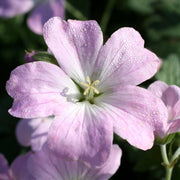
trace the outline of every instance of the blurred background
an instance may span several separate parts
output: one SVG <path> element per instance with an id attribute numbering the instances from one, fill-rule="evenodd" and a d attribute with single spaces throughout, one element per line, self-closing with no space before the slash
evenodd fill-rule
<path id="1" fill-rule="evenodd" d="M 180 86 L 180 0 L 97 0 L 83 0 L 67 0 L 66 9 L 66 19 L 91 19 L 95 20 L 101 25 L 104 36 L 104 42 L 108 39 L 113 32 L 122 27 L 132 27 L 139 31 L 145 41 L 145 47 L 151 50 L 155 53 L 162 59 L 163 63 L 161 68 L 154 78 L 141 85 L 146 87 L 155 80 L 162 80 L 169 84 L 175 84 Z M 23 15 L 19 15 L 13 18 L 5 19 L 0 18 L 0 83 L 1 81 L 0 91 L 0 152 L 3 153 L 10 163 L 20 154 L 27 152 L 30 149 L 20 146 L 18 143 L 15 136 L 15 130 L 18 120 L 7 113 L 12 104 L 12 100 L 7 94 L 5 88 L 6 81 L 9 79 L 10 73 L 15 67 L 24 63 L 25 50 L 46 50 L 47 48 L 42 37 L 33 33 L 27 26 L 26 21 L 28 14 Z M 160 180 L 165 174 L 164 169 L 160 162 L 162 162 L 159 147 L 155 145 L 151 150 L 145 152 L 132 147 L 125 141 L 115 136 L 114 143 L 118 143 L 122 149 L 123 153 L 121 165 L 116 174 L 111 178 L 112 180 L 121 179 L 127 179 L 142 180 L 145 178 L 148 180 Z M 172 180 L 176 180 L 180 179 L 180 163 L 178 163 L 174 171 Z M 174 145 L 176 147 L 180 145 L 180 139 L 178 134 Z"/>

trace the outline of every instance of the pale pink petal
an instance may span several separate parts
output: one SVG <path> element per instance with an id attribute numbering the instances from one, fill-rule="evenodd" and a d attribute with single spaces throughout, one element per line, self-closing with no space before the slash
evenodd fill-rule
<path id="1" fill-rule="evenodd" d="M 162 98 L 164 92 L 167 90 L 168 86 L 165 82 L 159 81 L 155 81 L 155 82 L 151 84 L 148 88 L 149 92 L 150 91 L 155 95 L 160 98 Z"/>
<path id="2" fill-rule="evenodd" d="M 54 154 L 53 153 L 49 151 L 49 150 L 46 145 L 41 151 L 37 151 L 31 155 L 31 156 L 28 161 L 28 169 L 29 171 L 35 179 L 50 180 L 63 180 L 68 179 L 66 173 L 66 167 L 63 167 L 63 160 L 58 157 L 54 156 Z"/>
<path id="3" fill-rule="evenodd" d="M 0 180 L 12 180 L 11 177 L 11 171 L 9 170 L 8 163 L 4 156 L 1 154 L 0 155 Z"/>
<path id="4" fill-rule="evenodd" d="M 167 110 L 163 103 L 160 99 L 156 97 L 150 92 L 145 89 L 138 87 L 128 85 L 130 86 L 125 86 L 115 87 L 114 92 L 110 92 L 107 96 L 107 94 L 102 95 L 97 98 L 97 102 L 99 102 L 104 105 L 107 111 L 112 117 L 114 124 L 114 131 L 121 137 L 126 140 L 131 144 L 141 149 L 146 150 L 152 147 L 154 139 L 153 131 L 157 129 L 159 133 L 164 133 L 166 127 L 165 125 L 167 118 Z"/>
<path id="5" fill-rule="evenodd" d="M 172 121 L 169 123 L 169 128 L 167 132 L 167 134 L 172 134 L 173 133 L 180 132 L 180 119 L 176 119 Z"/>
<path id="6" fill-rule="evenodd" d="M 54 155 L 47 147 L 48 146 L 44 146 L 42 150 L 33 154 L 32 154 L 31 158 L 29 158 L 28 168 L 34 178 L 37 178 L 45 180 L 68 180 L 73 179 L 78 180 L 76 179 L 89 180 L 108 180 L 115 172 L 118 168 L 120 164 L 121 155 L 122 155 L 120 148 L 116 145 L 113 145 L 111 149 L 110 155 L 108 159 L 103 165 L 103 166 L 97 168 L 93 168 L 83 163 L 83 161 L 74 161 L 64 160 Z"/>
<path id="7" fill-rule="evenodd" d="M 35 180 L 31 175 L 29 172 L 27 167 L 28 159 L 31 155 L 31 152 L 30 152 L 25 155 L 21 155 L 16 158 L 11 165 L 11 169 L 13 174 L 13 179 L 18 180 Z"/>
<path id="8" fill-rule="evenodd" d="M 19 143 L 23 146 L 30 146 L 31 144 L 31 136 L 33 132 L 39 125 L 41 121 L 41 119 L 37 119 L 37 118 L 35 119 L 22 119 L 18 122 L 16 130 L 16 136 Z"/>
<path id="9" fill-rule="evenodd" d="M 47 140 L 47 136 L 48 136 L 49 129 L 52 123 L 54 118 L 52 117 L 47 117 L 45 118 L 41 118 L 40 117 L 41 121 L 38 127 L 32 132 L 31 139 L 31 146 L 33 151 L 39 151 Z"/>
<path id="10" fill-rule="evenodd" d="M 78 91 L 75 85 L 72 81 L 58 66 L 45 62 L 34 62 L 19 66 L 11 72 L 11 75 L 9 81 L 7 81 L 6 88 L 10 96 L 14 98 L 14 102 L 12 108 L 8 111 L 11 115 L 22 118 L 27 118 L 46 117 L 52 115 L 60 114 L 61 110 L 68 107 L 73 103 L 67 102 L 67 98 L 65 98 L 62 94 L 65 88 L 67 89 L 68 93 L 76 94 Z"/>
<path id="11" fill-rule="evenodd" d="M 122 157 L 122 152 L 120 148 L 116 145 L 113 145 L 111 149 L 111 151 L 110 155 L 108 159 L 104 164 L 103 166 L 98 169 L 94 170 L 91 170 L 92 175 L 93 174 L 91 178 L 93 179 L 94 176 L 94 180 L 104 180 L 108 179 L 107 180 L 116 172 L 120 165 L 121 155 Z M 94 173 L 95 172 L 97 173 Z"/>
<path id="12" fill-rule="evenodd" d="M 22 14 L 28 12 L 34 5 L 34 0 L 0 0 L 0 17 L 7 18 L 15 16 L 19 14 Z"/>
<path id="13" fill-rule="evenodd" d="M 19 143 L 24 146 L 31 146 L 32 150 L 35 151 L 40 150 L 45 142 L 46 142 L 49 129 L 50 126 L 53 120 L 53 117 L 47 117 L 45 118 L 25 119 L 20 120 L 17 126 L 16 131 L 16 136 Z"/>
<path id="14" fill-rule="evenodd" d="M 101 82 L 103 87 L 107 87 L 114 86 L 118 84 L 125 85 L 137 85 L 150 78 L 156 73 L 159 66 L 160 61 L 158 57 L 153 53 L 148 50 L 149 49 L 144 48 L 144 41 L 138 32 L 132 28 L 122 28 L 113 33 L 112 35 L 101 50 L 98 57 L 95 67 L 94 71 L 97 75 L 98 80 Z"/>
<path id="15" fill-rule="evenodd" d="M 112 122 L 107 116 L 108 116 L 106 112 L 102 109 L 95 105 L 90 105 L 88 101 L 83 103 L 75 104 L 70 108 L 65 110 L 59 117 L 55 117 L 50 129 L 48 137 L 48 142 L 51 148 L 57 155 L 57 156 L 61 157 L 65 159 L 76 160 L 80 159 L 81 160 L 86 161 L 93 165 L 99 165 L 105 162 L 108 158 L 112 142 L 113 135 Z"/>
<path id="16" fill-rule="evenodd" d="M 43 2 L 32 11 L 29 17 L 27 22 L 30 29 L 34 32 L 38 34 L 42 34 L 43 27 L 44 23 L 50 19 L 51 17 L 58 16 L 62 18 L 64 18 L 65 10 L 65 0 L 52 0 Z"/>
<path id="17" fill-rule="evenodd" d="M 167 134 L 176 133 L 174 132 L 179 132 L 180 130 L 180 99 L 174 106 L 171 111 L 171 116 L 172 118 L 168 120 L 168 130 Z"/>
<path id="18" fill-rule="evenodd" d="M 163 94 L 162 99 L 165 104 L 167 107 L 168 108 L 173 108 L 175 105 L 180 99 L 180 89 L 179 87 L 175 85 L 170 85 L 172 86 L 169 86 Z"/>
<path id="19" fill-rule="evenodd" d="M 96 21 L 82 21 L 72 20 L 64 21 L 60 18 L 54 17 L 47 22 L 44 27 L 43 32 L 44 38 L 49 48 L 56 58 L 60 65 L 63 70 L 72 78 L 78 82 L 85 81 L 86 76 L 91 76 L 96 59 L 100 48 L 101 48 L 103 41 L 102 33 L 100 28 Z"/>

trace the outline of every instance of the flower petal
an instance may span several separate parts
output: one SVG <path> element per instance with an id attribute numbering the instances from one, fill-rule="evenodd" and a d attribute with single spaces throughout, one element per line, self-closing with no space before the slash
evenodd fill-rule
<path id="1" fill-rule="evenodd" d="M 43 28 L 44 23 L 50 19 L 52 17 L 57 16 L 61 16 L 59 17 L 64 18 L 65 10 L 65 0 L 50 0 L 52 1 L 43 2 L 32 11 L 28 19 L 28 22 L 27 22 L 30 29 L 34 32 L 38 34 L 42 34 Z"/>
<path id="2" fill-rule="evenodd" d="M 27 166 L 28 160 L 32 153 L 30 152 L 24 155 L 21 155 L 16 158 L 11 165 L 11 169 L 13 174 L 13 179 L 24 180 L 35 180 L 31 175 L 28 170 Z"/>
<path id="3" fill-rule="evenodd" d="M 113 135 L 112 122 L 107 117 L 107 113 L 103 109 L 99 108 L 95 105 L 91 105 L 87 102 L 79 103 L 79 105 L 76 104 L 67 110 L 64 111 L 59 117 L 55 117 L 54 122 L 53 122 L 49 132 L 48 141 L 51 149 L 60 157 L 65 158 L 63 159 L 77 160 L 79 159 L 87 162 L 94 166 L 99 165 L 105 162 L 109 155 L 111 147 Z"/>
<path id="4" fill-rule="evenodd" d="M 39 125 L 32 133 L 31 138 L 31 142 L 32 150 L 35 151 L 39 151 L 47 140 L 47 136 L 48 136 L 49 129 L 52 123 L 54 118 L 52 117 L 48 117 L 44 118 L 40 118 L 41 120 L 41 121 Z"/>
<path id="5" fill-rule="evenodd" d="M 4 156 L 1 154 L 0 155 L 0 180 L 11 180 L 11 171 L 9 170 L 8 163 Z"/>
<path id="6" fill-rule="evenodd" d="M 164 133 L 166 126 L 167 112 L 166 108 L 161 100 L 157 98 L 150 92 L 145 89 L 138 87 L 128 85 L 130 86 L 122 86 L 115 88 L 113 93 L 105 94 L 103 96 L 99 96 L 99 99 L 96 100 L 101 102 L 103 105 L 103 102 L 106 109 L 112 117 L 114 121 L 114 131 L 120 136 L 125 139 L 131 144 L 141 149 L 146 150 L 152 147 L 154 138 L 153 132 L 154 130 L 159 133 Z"/>
<path id="7" fill-rule="evenodd" d="M 55 180 L 79 179 L 92 180 L 108 180 L 115 172 L 118 168 L 120 164 L 120 161 L 122 153 L 120 148 L 116 145 L 113 145 L 111 149 L 110 155 L 107 161 L 101 167 L 95 168 L 88 166 L 82 161 L 70 161 L 62 159 L 56 156 L 49 150 L 47 145 L 45 145 L 42 150 L 31 155 L 31 159 L 30 157 L 28 163 L 28 168 L 35 179 L 36 178 L 37 178 L 45 180 L 50 180 L 48 179 Z"/>
<path id="8" fill-rule="evenodd" d="M 164 92 L 167 90 L 168 86 L 165 82 L 159 81 L 155 81 L 155 82 L 151 84 L 148 88 L 149 92 L 150 91 L 155 95 L 160 98 L 162 98 Z"/>
<path id="9" fill-rule="evenodd" d="M 34 130 L 38 127 L 41 122 L 41 121 L 40 117 L 39 119 L 35 118 L 37 119 L 21 119 L 18 123 L 16 129 L 16 136 L 19 143 L 24 146 L 30 146 L 31 144 L 31 136 Z"/>
<path id="10" fill-rule="evenodd" d="M 47 117 L 47 116 L 59 114 L 64 107 L 68 108 L 67 107 L 73 103 L 67 102 L 67 98 L 61 95 L 65 88 L 68 90 L 68 93 L 76 94 L 78 91 L 75 85 L 72 81 L 58 66 L 45 62 L 32 62 L 18 67 L 14 70 L 12 72 L 9 80 L 7 81 L 6 88 L 10 96 L 14 98 L 14 102 L 12 108 L 8 111 L 11 115 L 22 118 L 28 118 Z"/>
<path id="11" fill-rule="evenodd" d="M 110 155 L 108 159 L 104 164 L 103 166 L 98 169 L 93 170 L 93 168 L 90 173 L 94 174 L 92 175 L 91 179 L 98 180 L 107 180 L 116 172 L 120 165 L 121 155 L 122 157 L 122 152 L 120 148 L 119 149 L 118 145 L 113 145 L 111 151 Z"/>
<path id="12" fill-rule="evenodd" d="M 175 133 L 180 131 L 180 119 L 176 119 L 172 121 L 169 123 L 169 128 L 167 134 L 170 134 Z"/>
<path id="13" fill-rule="evenodd" d="M 48 117 L 44 118 L 26 119 L 21 119 L 18 124 L 16 130 L 16 136 L 19 143 L 24 146 L 31 146 L 31 147 L 33 151 L 37 151 L 41 149 L 44 143 L 46 142 L 49 129 L 53 119 L 53 117 Z"/>
<path id="14" fill-rule="evenodd" d="M 72 78 L 78 82 L 85 82 L 86 76 L 91 76 L 96 59 L 100 48 L 101 48 L 103 41 L 102 33 L 100 28 L 96 21 L 86 21 L 68 20 L 67 22 L 57 17 L 53 17 L 44 26 L 43 32 L 44 38 L 49 48 L 54 55 L 58 61 L 62 69 Z"/>
<path id="15" fill-rule="evenodd" d="M 6 18 L 15 16 L 19 14 L 22 14 L 27 12 L 33 7 L 35 2 L 33 1 L 35 0 L 1 0 L 0 3 L 0 17 L 2 17 Z"/>
<path id="16" fill-rule="evenodd" d="M 156 73 L 159 66 L 160 61 L 156 55 L 145 48 L 144 47 L 144 42 L 142 38 L 138 32 L 132 28 L 122 28 L 113 33 L 112 35 L 101 50 L 98 57 L 95 68 L 94 72 L 96 73 L 98 78 L 104 87 L 114 86 L 118 84 L 125 85 L 137 85 L 150 78 Z"/>

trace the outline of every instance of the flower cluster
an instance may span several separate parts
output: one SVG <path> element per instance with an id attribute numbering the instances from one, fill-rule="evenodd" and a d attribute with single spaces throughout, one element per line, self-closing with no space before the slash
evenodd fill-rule
<path id="1" fill-rule="evenodd" d="M 20 156 L 12 165 L 9 169 L 3 158 L 0 159 L 4 167 L 0 175 L 4 173 L 8 177 L 19 177 L 16 179 L 50 179 L 55 180 L 60 179 L 65 180 L 69 179 L 84 180 L 104 180 L 108 179 L 113 175 L 120 165 L 121 151 L 117 145 L 113 145 L 113 132 L 128 141 L 132 145 L 140 149 L 145 150 L 150 149 L 153 145 L 155 136 L 162 139 L 167 135 L 179 131 L 180 127 L 179 114 L 178 106 L 179 108 L 180 89 L 176 86 L 169 86 L 162 82 L 155 82 L 147 89 L 136 86 L 150 78 L 156 73 L 162 61 L 153 53 L 144 47 L 144 41 L 138 32 L 132 28 L 121 28 L 112 35 L 103 46 L 103 39 L 102 32 L 96 21 L 86 21 L 68 20 L 67 22 L 58 17 L 53 17 L 44 26 L 43 31 L 43 35 L 49 51 L 53 54 L 59 65 L 41 61 L 33 61 L 20 66 L 13 70 L 7 83 L 6 88 L 8 93 L 14 100 L 13 105 L 9 112 L 13 116 L 23 118 L 19 123 L 17 127 L 16 133 L 19 143 L 25 146 L 31 146 L 34 153 L 30 152 L 24 156 Z M 25 164 L 21 171 L 16 168 Z"/>

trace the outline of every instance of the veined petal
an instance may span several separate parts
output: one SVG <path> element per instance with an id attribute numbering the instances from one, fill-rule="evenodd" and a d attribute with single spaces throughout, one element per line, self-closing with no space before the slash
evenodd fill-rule
<path id="1" fill-rule="evenodd" d="M 31 146 L 31 147 L 33 151 L 37 151 L 41 149 L 44 143 L 46 142 L 49 129 L 50 126 L 53 120 L 53 117 L 47 117 L 45 118 L 25 119 L 21 119 L 18 124 L 16 130 L 16 136 L 19 143 L 24 146 Z"/>
<path id="2" fill-rule="evenodd" d="M 35 3 L 34 0 L 0 0 L 0 17 L 2 17 L 6 18 L 15 16 L 19 14 L 22 14 L 27 12 L 33 7 Z"/>
<path id="3" fill-rule="evenodd" d="M 106 179 L 108 180 L 117 170 L 120 165 L 121 155 L 122 157 L 122 152 L 120 148 L 119 149 L 118 145 L 113 145 L 111 149 L 111 151 L 110 155 L 108 159 L 104 164 L 103 166 L 98 169 L 100 170 L 95 170 L 98 172 L 94 173 L 94 179 L 97 180 L 106 180 Z M 93 180 L 93 175 L 92 178 Z"/>
<path id="4" fill-rule="evenodd" d="M 32 62 L 18 67 L 14 70 L 12 72 L 9 80 L 7 81 L 6 88 L 10 96 L 14 98 L 14 102 L 12 108 L 8 111 L 11 115 L 22 118 L 28 118 L 47 117 L 47 116 L 59 114 L 63 108 L 67 107 L 73 103 L 67 102 L 66 98 L 61 95 L 65 88 L 69 91 L 67 92 L 75 95 L 78 91 L 73 81 L 57 66 L 46 62 Z"/>
<path id="5" fill-rule="evenodd" d="M 41 122 L 37 128 L 32 132 L 31 139 L 31 146 L 33 151 L 37 151 L 41 150 L 42 147 L 47 140 L 47 136 L 48 136 L 49 129 L 53 121 L 54 117 L 48 117 L 44 118 L 40 118 L 41 120 Z"/>
<path id="6" fill-rule="evenodd" d="M 43 27 L 44 23 L 50 19 L 51 17 L 58 16 L 62 18 L 64 18 L 65 10 L 65 0 L 51 0 L 43 2 L 33 10 L 28 18 L 28 20 L 27 22 L 30 29 L 34 32 L 38 34 L 42 34 Z"/>
<path id="7" fill-rule="evenodd" d="M 128 85 L 130 86 L 122 86 L 118 87 L 108 94 L 104 94 L 104 96 L 100 96 L 98 101 L 102 101 L 101 102 L 103 106 L 103 103 L 106 109 L 112 117 L 114 124 L 114 131 L 120 136 L 125 139 L 131 144 L 141 149 L 146 150 L 152 147 L 154 138 L 153 131 L 158 131 L 158 133 L 162 133 L 166 131 L 167 110 L 162 101 L 151 93 L 145 89 L 138 87 Z"/>
<path id="8" fill-rule="evenodd" d="M 56 116 L 50 128 L 48 138 L 48 142 L 51 148 L 58 156 L 67 160 L 77 160 L 79 159 L 87 162 L 94 166 L 96 165 L 100 165 L 106 161 L 109 155 L 111 147 L 113 136 L 113 129 L 111 120 L 107 117 L 107 113 L 103 109 L 99 108 L 95 105 L 91 105 L 87 102 L 83 102 L 85 103 L 81 103 L 73 105 L 69 109 L 62 112 L 60 116 Z"/>
<path id="9" fill-rule="evenodd" d="M 102 33 L 100 28 L 96 21 L 81 21 L 73 20 L 63 21 L 61 18 L 55 17 L 49 20 L 44 26 L 43 32 L 44 38 L 49 48 L 56 58 L 60 65 L 63 70 L 72 78 L 78 82 L 85 82 L 86 76 L 91 76 L 93 71 L 94 64 L 96 60 L 100 48 L 101 48 L 103 41 Z"/>
<path id="10" fill-rule="evenodd" d="M 159 66 L 160 61 L 156 55 L 148 50 L 149 49 L 144 48 L 144 41 L 138 32 L 132 28 L 122 28 L 113 33 L 112 35 L 100 51 L 98 58 L 96 62 L 94 71 L 98 78 L 98 80 L 102 83 L 101 86 L 105 88 L 105 87 L 114 86 L 118 84 L 125 85 L 137 85 L 150 78 L 156 73 Z"/>
<path id="11" fill-rule="evenodd" d="M 163 94 L 162 99 L 165 104 L 167 107 L 168 108 L 173 108 L 180 99 L 180 88 L 175 85 L 170 85 L 172 86 L 169 86 Z"/>
<path id="12" fill-rule="evenodd" d="M 49 150 L 47 145 L 45 145 L 42 150 L 31 155 L 31 159 L 30 157 L 28 163 L 28 168 L 31 173 L 35 179 L 37 178 L 45 180 L 72 180 L 70 179 L 79 180 L 77 179 L 86 180 L 108 180 L 115 172 L 118 168 L 120 164 L 121 154 L 122 156 L 121 150 L 117 145 L 113 145 L 111 149 L 110 155 L 106 162 L 101 167 L 95 168 L 89 166 L 82 161 L 70 161 L 62 159 L 56 156 Z"/>
<path id="13" fill-rule="evenodd" d="M 34 130 L 38 127 L 41 122 L 41 119 L 39 118 L 35 118 L 37 119 L 22 119 L 18 122 L 16 130 L 16 136 L 19 143 L 24 146 L 30 146 L 31 144 L 31 136 Z"/>
<path id="14" fill-rule="evenodd" d="M 22 180 L 35 180 L 31 175 L 28 170 L 28 160 L 32 153 L 30 152 L 24 155 L 21 155 L 16 158 L 11 165 L 12 175 L 13 173 L 13 179 Z"/>
<path id="15" fill-rule="evenodd" d="M 155 81 L 155 82 L 151 84 L 148 88 L 149 92 L 150 91 L 155 95 L 160 98 L 162 98 L 164 92 L 167 90 L 168 86 L 165 82 L 159 81 Z"/>
<path id="16" fill-rule="evenodd" d="M 170 134 L 175 133 L 180 131 L 180 119 L 174 119 L 176 120 L 172 120 L 169 124 L 167 134 Z"/>

